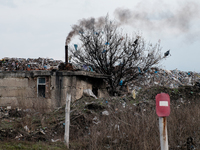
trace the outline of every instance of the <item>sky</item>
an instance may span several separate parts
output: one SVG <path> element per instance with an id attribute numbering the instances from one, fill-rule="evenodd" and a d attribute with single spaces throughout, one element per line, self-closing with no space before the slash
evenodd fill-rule
<path id="1" fill-rule="evenodd" d="M 176 69 L 183 71 L 193 71 L 200 72 L 200 49 L 200 27 L 200 1 L 196 0 L 141 0 L 81 0 L 0 0 L 0 59 L 5 57 L 30 58 L 36 58 L 40 57 L 45 58 L 51 58 L 64 61 L 65 55 L 64 46 L 65 48 L 65 40 L 73 25 L 78 23 L 80 19 L 93 17 L 98 18 L 109 14 L 109 18 L 119 21 L 124 31 L 128 33 L 141 32 L 146 41 L 155 44 L 160 39 L 163 53 L 170 49 L 171 56 L 161 62 L 161 67 L 170 70 Z"/>

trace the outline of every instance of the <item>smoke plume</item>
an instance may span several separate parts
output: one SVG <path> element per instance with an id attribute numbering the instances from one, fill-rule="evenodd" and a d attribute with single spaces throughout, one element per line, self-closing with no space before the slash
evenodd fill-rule
<path id="1" fill-rule="evenodd" d="M 153 5 L 146 4 L 143 2 L 138 4 L 133 10 L 122 8 L 120 8 L 116 9 L 114 13 L 116 18 L 119 22 L 120 25 L 130 25 L 135 28 L 139 28 L 143 30 L 165 32 L 176 33 L 180 34 L 181 33 L 189 33 L 191 28 L 198 17 L 199 15 L 199 4 L 196 3 L 192 1 L 185 3 L 178 4 L 177 9 L 172 8 L 170 4 L 165 3 L 161 0 L 162 1 L 157 1 L 152 4 Z M 173 5 L 174 7 L 174 2 Z"/>
<path id="2" fill-rule="evenodd" d="M 115 17 L 119 25 L 129 25 L 134 28 L 141 30 L 145 30 L 149 33 L 157 33 L 161 34 L 163 33 L 166 35 L 174 36 L 182 34 L 187 34 L 189 40 L 189 36 L 195 39 L 195 36 L 197 36 L 196 31 L 192 31 L 191 29 L 195 24 L 199 16 L 200 12 L 199 4 L 193 1 L 188 2 L 182 1 L 176 4 L 175 2 L 171 2 L 167 4 L 162 0 L 157 0 L 152 3 L 144 3 L 147 1 L 143 1 L 137 4 L 137 6 L 132 10 L 124 8 L 117 8 L 114 12 Z M 66 39 L 66 45 L 69 44 L 73 36 L 84 31 L 84 29 L 89 29 L 100 28 L 105 22 L 105 17 L 94 18 L 78 20 L 78 24 L 72 26 L 72 31 L 68 35 Z M 174 8 L 171 6 L 175 6 Z"/>
<path id="3" fill-rule="evenodd" d="M 101 17 L 97 18 L 98 19 L 91 17 L 93 18 L 79 20 L 78 24 L 73 25 L 72 27 L 72 31 L 70 31 L 66 39 L 66 40 L 65 44 L 68 45 L 73 37 L 74 36 L 84 31 L 84 29 L 88 29 L 91 30 L 95 28 L 99 28 L 102 27 L 102 26 L 105 22 L 105 17 Z"/>

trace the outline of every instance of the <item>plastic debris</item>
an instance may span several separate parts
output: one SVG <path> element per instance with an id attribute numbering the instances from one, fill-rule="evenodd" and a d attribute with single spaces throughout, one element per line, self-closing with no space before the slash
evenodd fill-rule
<path id="1" fill-rule="evenodd" d="M 25 132 L 26 130 L 29 134 L 30 131 L 27 125 L 25 127 L 24 125 Z"/>
<path id="2" fill-rule="evenodd" d="M 141 73 L 141 70 L 139 66 L 138 69 L 139 73 Z"/>
<path id="3" fill-rule="evenodd" d="M 138 43 L 138 39 L 137 39 L 134 41 L 134 45 L 136 45 Z"/>
<path id="4" fill-rule="evenodd" d="M 119 132 L 119 125 L 117 124 L 116 123 L 114 129 L 117 129 Z"/>
<path id="5" fill-rule="evenodd" d="M 105 45 L 109 45 L 109 42 L 106 42 Z"/>
<path id="6" fill-rule="evenodd" d="M 85 89 L 83 92 L 84 95 L 86 96 L 90 96 L 95 98 L 96 100 L 97 98 L 93 93 L 91 89 Z"/>
<path id="7" fill-rule="evenodd" d="M 57 142 L 61 140 L 62 139 L 55 139 L 57 140 L 51 139 L 52 142 Z"/>
<path id="8" fill-rule="evenodd" d="M 75 50 L 77 50 L 78 46 L 79 45 L 75 44 L 74 45 Z"/>
<path id="9" fill-rule="evenodd" d="M 39 131 L 44 135 L 45 135 L 45 132 L 42 130 Z"/>
<path id="10" fill-rule="evenodd" d="M 98 124 L 102 122 L 100 121 L 99 120 L 96 116 L 94 117 L 92 122 L 95 124 Z"/>
<path id="11" fill-rule="evenodd" d="M 104 115 L 108 116 L 109 114 L 110 113 L 106 110 L 102 112 L 102 115 Z"/>
<path id="12" fill-rule="evenodd" d="M 87 65 L 83 65 L 83 69 L 85 70 L 89 70 L 88 69 Z"/>
<path id="13" fill-rule="evenodd" d="M 164 54 L 164 57 L 167 57 L 169 55 L 170 51 L 169 49 L 168 52 L 167 50 Z"/>
<path id="14" fill-rule="evenodd" d="M 133 99 L 136 99 L 136 93 L 135 89 L 132 91 L 132 95 Z"/>
<path id="15" fill-rule="evenodd" d="M 120 87 L 121 86 L 123 85 L 123 81 L 122 79 L 119 83 Z"/>
<path id="16" fill-rule="evenodd" d="M 69 64 L 71 62 L 72 56 L 70 55 L 68 59 L 69 59 Z"/>
<path id="17" fill-rule="evenodd" d="M 17 139 L 23 137 L 22 133 L 21 135 L 20 133 L 19 135 L 14 138 Z"/>
<path id="18" fill-rule="evenodd" d="M 106 53 L 106 50 L 103 50 L 102 53 Z"/>
<path id="19" fill-rule="evenodd" d="M 90 71 L 93 72 L 94 72 L 91 66 L 89 66 Z"/>

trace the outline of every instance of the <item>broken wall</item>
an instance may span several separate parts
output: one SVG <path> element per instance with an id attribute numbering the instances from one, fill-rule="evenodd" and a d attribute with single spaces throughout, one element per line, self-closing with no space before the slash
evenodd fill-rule
<path id="1" fill-rule="evenodd" d="M 30 103 L 29 101 L 33 94 L 34 90 L 33 86 L 30 86 L 30 79 L 26 78 L 23 77 L 24 73 L 19 74 L 19 72 L 17 75 L 5 73 L 0 78 L 0 106 L 10 106 L 15 107 L 19 105 L 27 105 L 31 107 L 32 105 L 31 101 Z"/>
<path id="2" fill-rule="evenodd" d="M 79 99 L 83 96 L 83 91 L 86 89 L 90 89 L 97 92 L 96 95 L 98 97 L 104 97 L 108 95 L 105 85 L 102 78 L 100 76 L 96 77 L 91 74 L 83 72 L 72 72 L 68 71 L 64 72 L 42 71 L 25 71 L 23 72 L 0 72 L 0 106 L 22 107 L 24 108 L 45 109 L 52 109 L 63 106 L 66 102 L 67 93 L 71 93 L 72 97 L 72 102 Z M 38 82 L 39 78 L 45 79 L 45 83 L 43 83 L 45 89 L 43 89 L 45 92 L 42 98 L 38 93 L 39 89 Z"/>

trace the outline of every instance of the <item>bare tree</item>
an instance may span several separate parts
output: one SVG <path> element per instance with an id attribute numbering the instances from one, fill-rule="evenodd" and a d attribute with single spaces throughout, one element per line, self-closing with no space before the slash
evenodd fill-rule
<path id="1" fill-rule="evenodd" d="M 77 63 L 81 65 L 91 66 L 96 72 L 111 76 L 107 81 L 110 87 L 110 93 L 113 94 L 116 92 L 117 87 L 122 85 L 126 85 L 129 81 L 137 79 L 138 76 L 146 71 L 151 67 L 157 65 L 164 57 L 161 56 L 161 51 L 160 42 L 154 45 L 145 41 L 139 34 L 135 34 L 131 37 L 123 33 L 122 29 L 120 29 L 117 23 L 113 21 L 110 21 L 107 17 L 103 19 L 102 18 L 97 21 L 93 18 L 88 20 L 84 20 L 80 21 L 79 25 L 73 25 L 73 32 L 77 34 L 79 37 L 81 44 L 77 46 L 69 48 L 72 55 L 72 61 Z"/>

